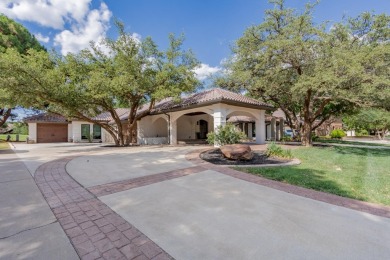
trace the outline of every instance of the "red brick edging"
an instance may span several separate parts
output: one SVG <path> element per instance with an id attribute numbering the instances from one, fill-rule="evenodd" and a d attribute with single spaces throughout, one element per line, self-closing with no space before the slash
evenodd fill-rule
<path id="1" fill-rule="evenodd" d="M 266 186 L 272 188 L 289 193 L 308 198 L 324 202 L 331 204 L 348 208 L 364 212 L 383 217 L 390 218 L 390 207 L 380 205 L 372 203 L 351 199 L 327 193 L 296 186 L 289 184 L 267 179 L 262 177 L 242 172 L 223 166 L 215 165 L 200 159 L 199 154 L 209 149 L 203 149 L 190 152 L 186 155 L 186 159 L 204 168 L 216 171 L 223 174 L 246 181 L 260 185 Z"/>
<path id="2" fill-rule="evenodd" d="M 152 241 L 97 198 L 78 183 L 66 172 L 65 167 L 68 162 L 75 157 L 68 157 L 46 163 L 40 166 L 35 173 L 35 181 L 66 234 L 69 238 L 76 251 L 81 259 L 135 259 L 139 260 L 144 259 L 174 259 Z"/>
<path id="3" fill-rule="evenodd" d="M 88 188 L 91 193 L 98 197 L 127 190 L 144 186 L 172 179 L 181 177 L 200 172 L 206 170 L 200 166 L 196 166 L 187 168 L 174 170 L 162 173 L 155 174 L 131 179 L 99 185 Z"/>

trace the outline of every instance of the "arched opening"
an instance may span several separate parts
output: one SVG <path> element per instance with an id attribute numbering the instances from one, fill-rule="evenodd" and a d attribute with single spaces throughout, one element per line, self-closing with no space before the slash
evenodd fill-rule
<path id="1" fill-rule="evenodd" d="M 226 118 L 226 122 L 229 123 L 233 124 L 237 129 L 241 131 L 246 135 L 247 139 L 247 141 L 252 142 L 256 137 L 256 121 L 253 115 L 250 113 L 243 111 L 235 111 L 229 114 L 228 114 Z"/>
<path id="2" fill-rule="evenodd" d="M 191 144 L 192 143 L 204 143 L 207 138 L 207 134 L 212 130 L 210 126 L 214 125 L 214 121 L 212 116 L 206 113 L 202 112 L 191 112 L 193 113 L 188 113 L 181 116 L 177 119 L 177 141 L 181 143 Z"/>

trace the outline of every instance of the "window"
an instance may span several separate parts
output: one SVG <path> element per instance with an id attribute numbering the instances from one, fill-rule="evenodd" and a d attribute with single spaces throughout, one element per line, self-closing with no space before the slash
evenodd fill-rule
<path id="1" fill-rule="evenodd" d="M 93 139 L 101 139 L 101 127 L 98 125 L 93 125 Z"/>
<path id="2" fill-rule="evenodd" d="M 81 124 L 81 139 L 84 140 L 89 140 L 90 134 L 90 125 L 88 124 Z"/>

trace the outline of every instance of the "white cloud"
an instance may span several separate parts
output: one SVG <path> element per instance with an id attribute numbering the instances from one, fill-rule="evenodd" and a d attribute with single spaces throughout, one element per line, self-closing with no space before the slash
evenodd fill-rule
<path id="1" fill-rule="evenodd" d="M 38 33 L 34 35 L 37 40 L 44 43 L 48 43 L 50 41 L 50 37 L 48 36 L 44 36 L 40 33 Z"/>
<path id="2" fill-rule="evenodd" d="M 104 38 L 109 27 L 109 23 L 112 13 L 103 1 L 98 9 L 90 9 L 92 0 L 1 0 L 0 5 L 0 12 L 14 19 L 36 23 L 42 26 L 48 27 L 57 30 L 54 37 L 54 45 L 60 47 L 62 55 L 71 52 L 77 52 L 89 46 L 90 41 L 98 42 Z M 51 39 L 37 34 L 37 39 L 43 42 L 47 42 Z"/>
<path id="3" fill-rule="evenodd" d="M 101 3 L 99 10 L 95 9 L 90 11 L 85 19 L 76 25 L 72 25 L 70 30 L 64 30 L 60 33 L 55 36 L 54 40 L 54 44 L 58 46 L 59 44 L 61 47 L 61 53 L 64 55 L 70 52 L 73 53 L 77 52 L 89 46 L 90 41 L 100 42 L 104 38 L 109 27 L 109 22 L 112 14 L 105 3 Z"/>
<path id="4" fill-rule="evenodd" d="M 71 21 L 82 22 L 86 13 L 88 13 L 90 4 L 92 0 L 2 0 L 0 3 L 0 12 L 14 19 L 25 21 L 34 22 L 46 27 L 57 29 L 63 29 L 65 24 L 66 23 Z"/>
<path id="5" fill-rule="evenodd" d="M 203 63 L 195 69 L 194 70 L 194 71 L 196 75 L 199 80 L 204 80 L 216 73 L 220 72 L 222 70 L 221 68 L 217 66 L 218 67 L 212 67 L 207 64 L 203 64 Z"/>

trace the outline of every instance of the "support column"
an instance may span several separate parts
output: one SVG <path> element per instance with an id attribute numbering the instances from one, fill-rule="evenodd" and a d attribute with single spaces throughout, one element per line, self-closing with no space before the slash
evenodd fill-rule
<path id="1" fill-rule="evenodd" d="M 169 129 L 170 135 L 169 137 L 170 145 L 176 145 L 177 143 L 177 119 L 175 119 L 171 117 L 170 127 Z"/>
<path id="2" fill-rule="evenodd" d="M 260 110 L 260 114 L 256 119 L 256 130 L 255 128 L 256 134 L 256 144 L 265 144 L 265 126 L 266 128 L 265 121 L 265 112 L 263 109 L 261 112 Z"/>
<path id="3" fill-rule="evenodd" d="M 276 119 L 273 117 L 272 116 L 271 123 L 271 140 L 274 141 L 276 140 Z"/>
<path id="4" fill-rule="evenodd" d="M 282 118 L 280 118 L 279 124 L 280 138 L 281 140 L 284 136 L 284 119 Z"/>
<path id="5" fill-rule="evenodd" d="M 253 123 L 248 123 L 248 137 L 251 141 L 253 138 Z"/>
<path id="6" fill-rule="evenodd" d="M 217 132 L 218 127 L 222 125 L 222 126 L 226 125 L 226 115 L 225 110 L 221 108 L 216 108 L 218 109 L 215 109 L 213 114 L 214 124 L 214 131 Z M 219 145 L 215 144 L 214 143 L 214 147 L 219 147 Z"/>
<path id="7" fill-rule="evenodd" d="M 280 133 L 279 128 L 280 130 L 280 126 L 278 123 L 276 126 L 276 140 L 279 141 L 280 141 Z"/>
<path id="8" fill-rule="evenodd" d="M 243 124 L 243 128 L 242 132 L 246 135 L 246 130 L 245 132 L 246 124 L 247 123 L 241 123 Z"/>

